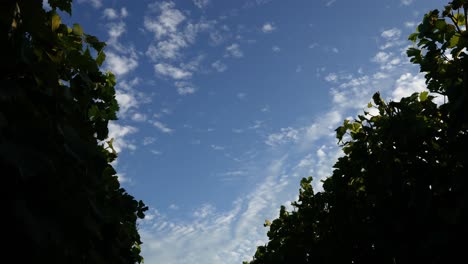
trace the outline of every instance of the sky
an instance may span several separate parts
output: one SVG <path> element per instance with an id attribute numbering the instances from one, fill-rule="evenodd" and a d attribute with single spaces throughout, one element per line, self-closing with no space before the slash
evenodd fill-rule
<path id="1" fill-rule="evenodd" d="M 417 67 L 408 61 L 404 51 L 413 44 L 406 40 L 427 11 L 444 6 L 448 1 L 406 0 L 181 0 L 164 1 L 154 0 L 122 1 L 114 0 L 74 0 L 73 17 L 64 17 L 67 23 L 80 23 L 85 31 L 107 42 L 104 70 L 111 70 L 117 77 L 116 97 L 120 105 L 119 120 L 110 123 L 109 128 L 119 157 L 115 164 L 121 185 L 137 199 L 142 199 L 150 208 L 138 227 L 143 241 L 142 253 L 146 263 L 238 263 L 251 259 L 257 247 L 267 241 L 265 219 L 272 220 L 278 216 L 281 204 L 291 209 L 290 203 L 297 199 L 300 179 L 312 175 L 314 190 L 321 191 L 321 181 L 331 174 L 333 164 L 341 154 L 334 131 L 345 119 L 351 119 L 364 111 L 374 92 L 379 91 L 386 100 L 395 100 L 425 89 L 424 78 Z"/>

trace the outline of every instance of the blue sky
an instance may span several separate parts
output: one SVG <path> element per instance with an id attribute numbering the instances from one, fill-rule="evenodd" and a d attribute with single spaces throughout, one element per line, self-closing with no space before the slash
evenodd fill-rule
<path id="1" fill-rule="evenodd" d="M 103 68 L 114 72 L 117 77 L 117 98 L 120 104 L 119 120 L 110 124 L 110 137 L 114 138 L 119 157 L 115 165 L 122 185 L 138 199 L 143 199 L 150 208 L 145 219 L 138 224 L 143 240 L 143 255 L 147 263 L 237 263 L 251 259 L 257 246 L 266 242 L 265 220 L 277 218 L 280 205 L 287 205 L 297 198 L 300 178 L 313 175 L 315 189 L 320 190 L 320 180 L 330 175 L 332 166 L 340 154 L 333 131 L 346 118 L 351 118 L 365 109 L 374 92 L 380 91 L 387 100 L 394 100 L 424 89 L 424 79 L 405 57 L 405 49 L 412 44 L 406 40 L 426 11 L 442 7 L 447 1 L 399 0 L 290 0 L 201 0 L 159 1 L 75 0 L 73 16 L 66 21 L 80 23 L 86 32 L 97 36 L 108 43 L 107 60 Z"/>

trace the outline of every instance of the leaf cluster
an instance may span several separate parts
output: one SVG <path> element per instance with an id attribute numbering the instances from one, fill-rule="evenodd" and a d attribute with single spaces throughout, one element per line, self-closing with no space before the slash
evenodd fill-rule
<path id="1" fill-rule="evenodd" d="M 265 263 L 450 263 L 466 258 L 463 242 L 468 234 L 468 122 L 465 118 L 466 100 L 463 96 L 467 92 L 466 65 L 466 31 L 459 26 L 466 25 L 466 13 L 468 1 L 452 1 L 445 9 L 440 18 L 438 10 L 430 11 L 418 27 L 418 32 L 409 37 L 418 45 L 409 49 L 408 54 L 412 61 L 420 65 L 421 71 L 426 73 L 428 88 L 431 92 L 449 96 L 449 101 L 439 106 L 433 102 L 434 96 L 428 92 L 416 93 L 397 102 L 386 102 L 376 92 L 368 106 L 376 109 L 377 115 L 365 111 L 354 120 L 345 120 L 342 126 L 336 129 L 336 134 L 344 153 L 334 166 L 333 174 L 323 182 L 324 192 L 313 193 L 311 177 L 302 179 L 298 201 L 292 203 L 293 209 L 290 213 L 282 206 L 279 217 L 269 224 L 268 243 L 258 248 L 250 264 Z M 446 57 L 447 50 L 452 56 L 451 60 Z"/>
<path id="2" fill-rule="evenodd" d="M 468 1 L 464 0 L 457 0 L 449 3 L 441 13 L 439 10 L 434 10 L 426 14 L 422 22 L 417 26 L 417 31 L 409 36 L 409 40 L 413 42 L 415 46 L 407 50 L 407 54 L 410 58 L 411 62 L 420 65 L 420 70 L 425 73 L 427 87 L 429 91 L 446 96 L 450 102 L 450 111 L 464 121 L 468 121 L 468 71 L 468 53 L 466 49 L 468 45 L 468 32 L 465 30 L 468 23 Z"/>
<path id="3" fill-rule="evenodd" d="M 141 263 L 140 248 L 141 243 L 136 224 L 137 218 L 143 218 L 146 207 L 143 202 L 137 201 L 120 186 L 115 171 L 110 163 L 117 157 L 111 142 L 100 143 L 108 137 L 108 121 L 115 120 L 118 106 L 115 96 L 115 76 L 109 72 L 99 70 L 105 58 L 104 43 L 84 32 L 80 25 L 76 24 L 70 27 L 62 23 L 58 12 L 63 11 L 71 14 L 71 0 L 49 0 L 51 11 L 44 11 L 41 1 L 3 1 L 0 11 L 0 43 L 2 43 L 0 69 L 0 166 L 8 187 L 12 192 L 10 218 L 17 230 L 12 245 L 19 245 L 26 254 L 20 262 L 31 263 Z"/>

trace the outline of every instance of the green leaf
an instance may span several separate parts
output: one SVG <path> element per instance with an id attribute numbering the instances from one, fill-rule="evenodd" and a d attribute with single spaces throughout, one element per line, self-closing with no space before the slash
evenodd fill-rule
<path id="1" fill-rule="evenodd" d="M 428 91 L 424 91 L 420 93 L 419 98 L 420 101 L 423 102 L 426 100 L 427 100 L 429 92 Z"/>
<path id="2" fill-rule="evenodd" d="M 55 13 L 52 14 L 51 23 L 51 27 L 52 31 L 56 31 L 59 27 L 61 23 L 61 19 L 59 15 Z"/>
<path id="3" fill-rule="evenodd" d="M 101 42 L 94 36 L 85 34 L 85 41 L 94 49 L 98 52 L 102 51 L 102 50 L 106 45 L 106 43 L 105 42 Z"/>
<path id="4" fill-rule="evenodd" d="M 72 30 L 73 34 L 80 36 L 83 35 L 83 31 L 82 27 L 78 24 L 74 24 Z"/>
<path id="5" fill-rule="evenodd" d="M 379 92 L 376 92 L 373 96 L 372 98 L 374 102 L 377 106 L 381 106 L 385 104 L 382 98 L 381 97 Z"/>
<path id="6" fill-rule="evenodd" d="M 58 8 L 61 10 L 66 12 L 71 15 L 71 0 L 48 0 L 49 5 L 53 8 L 53 9 Z"/>
<path id="7" fill-rule="evenodd" d="M 462 26 L 465 25 L 465 16 L 461 13 L 457 13 L 456 15 L 455 13 L 453 17 L 456 22 L 458 26 Z"/>
<path id="8" fill-rule="evenodd" d="M 100 67 L 104 61 L 106 57 L 105 53 L 102 51 L 100 52 L 99 52 L 97 57 L 96 58 L 96 62 Z"/>
<path id="9" fill-rule="evenodd" d="M 408 38 L 408 40 L 413 41 L 411 42 L 416 42 L 417 38 L 419 34 L 420 33 L 414 32 L 416 33 L 412 33 Z"/>
<path id="10" fill-rule="evenodd" d="M 458 45 L 460 39 L 459 35 L 455 34 L 454 34 L 450 40 L 449 43 L 450 43 L 448 47 L 451 48 L 452 48 Z"/>
<path id="11" fill-rule="evenodd" d="M 436 21 L 435 25 L 437 29 L 443 31 L 441 30 L 445 30 L 447 24 L 445 20 L 444 19 L 440 19 Z"/>

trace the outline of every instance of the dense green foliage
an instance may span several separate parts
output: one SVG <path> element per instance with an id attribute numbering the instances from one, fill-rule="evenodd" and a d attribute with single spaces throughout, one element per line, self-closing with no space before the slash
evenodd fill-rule
<path id="1" fill-rule="evenodd" d="M 429 12 L 418 27 L 418 31 L 409 37 L 416 45 L 407 51 L 412 62 L 420 65 L 421 71 L 426 73 L 426 81 L 429 91 L 447 96 L 447 102 L 439 106 L 432 102 L 433 97 L 427 92 L 417 93 L 398 102 L 385 103 L 377 92 L 368 106 L 378 108 L 379 115 L 372 116 L 367 112 L 353 121 L 346 121 L 336 131 L 345 155 L 336 162 L 332 175 L 323 182 L 324 192 L 313 193 L 310 177 L 302 180 L 298 202 L 293 203 L 294 210 L 290 213 L 282 206 L 279 218 L 266 224 L 270 229 L 268 233 L 269 241 L 266 245 L 258 247 L 251 264 L 264 263 L 448 263 L 464 262 L 466 258 L 465 248 L 468 231 L 468 72 L 468 57 L 465 52 L 468 45 L 468 35 L 465 29 L 468 1 L 451 1 L 441 14 L 436 10 Z"/>
<path id="2" fill-rule="evenodd" d="M 1 45 L 0 80 L 0 166 L 5 188 L 11 192 L 12 199 L 7 198 L 13 209 L 4 211 L 16 233 L 7 242 L 7 249 L 16 248 L 25 254 L 14 258 L 20 263 L 140 263 L 140 240 L 136 224 L 137 218 L 143 218 L 146 207 L 141 201 L 137 201 L 120 186 L 114 169 L 110 164 L 116 157 L 112 142 L 100 143 L 108 137 L 108 121 L 116 119 L 117 103 L 115 99 L 115 79 L 112 73 L 103 73 L 99 69 L 105 58 L 103 50 L 105 44 L 93 36 L 85 34 L 78 24 L 69 27 L 61 22 L 58 10 L 71 14 L 71 0 L 48 0 L 52 10 L 44 11 L 42 1 L 22 0 L 4 0 L 0 9 L 0 41 Z"/>

